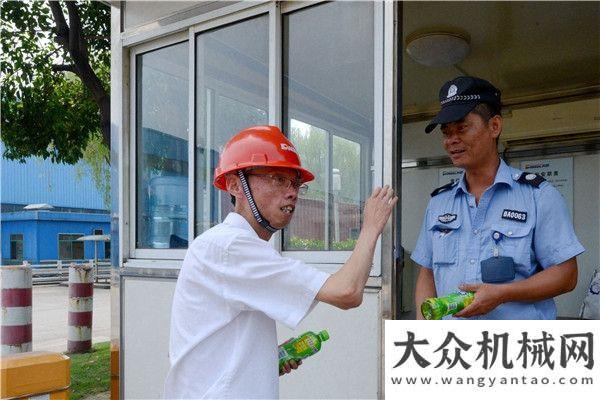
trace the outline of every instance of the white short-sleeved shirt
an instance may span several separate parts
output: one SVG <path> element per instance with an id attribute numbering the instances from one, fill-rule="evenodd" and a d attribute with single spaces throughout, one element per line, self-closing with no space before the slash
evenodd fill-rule
<path id="1" fill-rule="evenodd" d="M 177 282 L 172 308 L 169 357 L 171 366 L 165 384 L 164 398 L 277 398 L 279 394 L 278 359 L 275 320 L 294 329 L 316 303 L 315 297 L 329 275 L 299 261 L 281 256 L 268 242 L 261 239 L 246 220 L 240 214 L 230 213 L 222 223 L 208 230 L 194 240 L 187 251 Z"/>

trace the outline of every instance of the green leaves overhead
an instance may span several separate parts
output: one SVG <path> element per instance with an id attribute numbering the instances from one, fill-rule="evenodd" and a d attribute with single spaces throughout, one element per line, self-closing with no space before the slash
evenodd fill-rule
<path id="1" fill-rule="evenodd" d="M 51 12 L 50 1 L 3 1 L 0 8 L 2 20 L 0 35 L 2 50 L 0 57 L 1 70 L 2 139 L 5 145 L 5 157 L 22 161 L 30 155 L 51 158 L 53 162 L 74 163 L 80 159 L 91 137 L 101 131 L 105 147 L 109 145 L 110 134 L 109 130 L 110 112 L 109 106 L 110 30 L 110 8 L 101 2 L 89 1 L 65 2 L 53 2 L 55 13 Z M 79 38 L 75 47 L 69 42 L 68 37 Z"/>

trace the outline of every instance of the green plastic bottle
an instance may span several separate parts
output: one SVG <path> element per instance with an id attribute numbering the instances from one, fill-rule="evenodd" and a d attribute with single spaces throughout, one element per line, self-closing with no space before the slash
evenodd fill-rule
<path id="1" fill-rule="evenodd" d="M 329 339 L 329 334 L 325 329 L 316 334 L 310 331 L 304 333 L 298 337 L 283 344 L 278 346 L 279 356 L 279 371 L 282 372 L 284 363 L 291 360 L 300 360 L 308 357 L 318 352 L 321 348 L 321 344 Z"/>
<path id="2" fill-rule="evenodd" d="M 425 319 L 430 320 L 438 320 L 447 315 L 452 315 L 460 311 L 473 302 L 474 298 L 474 292 L 458 292 L 443 297 L 435 298 L 429 298 L 424 301 L 421 306 L 421 312 Z"/>

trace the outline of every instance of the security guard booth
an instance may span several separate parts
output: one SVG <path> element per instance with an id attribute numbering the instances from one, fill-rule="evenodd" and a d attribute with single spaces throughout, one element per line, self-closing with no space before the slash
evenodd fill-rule
<path id="1" fill-rule="evenodd" d="M 572 147 L 575 221 L 590 231 L 579 235 L 591 258 L 580 261 L 580 265 L 598 263 L 598 233 L 577 210 L 584 206 L 598 221 L 598 114 L 593 110 L 598 98 L 598 3 L 485 3 L 313 2 L 112 2 L 111 118 L 113 287 L 111 292 L 112 312 L 113 398 L 160 398 L 169 364 L 168 351 L 171 299 L 187 245 L 192 239 L 223 219 L 231 209 L 229 198 L 212 186 L 213 172 L 223 145 L 233 134 L 250 125 L 271 124 L 280 126 L 295 144 L 304 166 L 317 176 L 308 193 L 299 199 L 292 225 L 273 236 L 272 245 L 287 256 L 298 258 L 327 272 L 335 272 L 349 256 L 361 227 L 361 207 L 375 186 L 390 184 L 401 191 L 401 204 L 380 238 L 362 306 L 346 312 L 320 303 L 294 333 L 278 326 L 279 342 L 308 330 L 328 329 L 331 337 L 321 354 L 307 361 L 300 371 L 280 378 L 281 398 L 383 398 L 383 320 L 411 317 L 414 267 L 408 262 L 430 192 L 438 185 L 448 163 L 435 134 L 427 136 L 422 132 L 427 120 L 437 111 L 437 91 L 444 82 L 460 74 L 476 74 L 499 85 L 507 101 L 506 116 L 519 124 L 506 123 L 502 146 L 511 163 L 558 155 L 557 137 L 564 133 L 570 146 L 575 136 L 580 147 Z M 455 36 L 466 35 L 472 54 L 455 66 L 426 67 L 410 58 L 406 50 L 407 39 L 438 30 L 451 30 Z M 585 109 L 593 119 L 573 130 L 559 124 L 560 115 L 571 116 L 571 105 L 592 101 Z M 575 317 L 576 299 L 564 303 L 562 317 Z M 582 183 L 580 172 L 596 169 L 594 175 Z M 566 46 L 549 47 L 557 37 L 567 41 Z M 580 189 L 589 187 L 581 204 Z M 529 49 L 540 46 L 543 57 Z M 581 21 L 589 22 L 586 29 L 579 29 Z M 538 139 L 551 133 L 552 139 Z"/>
<path id="2" fill-rule="evenodd" d="M 300 3 L 296 2 L 126 2 L 112 4 L 112 98 L 113 238 L 118 237 L 113 282 L 113 348 L 119 359 L 120 395 L 124 398 L 161 398 L 168 365 L 168 346 L 171 303 L 178 272 L 190 240 L 223 219 L 232 208 L 228 195 L 212 187 L 213 172 L 223 145 L 232 136 L 246 126 L 270 124 L 281 126 L 295 144 L 305 167 L 317 176 L 308 193 L 299 199 L 292 224 L 273 238 L 271 243 L 286 256 L 299 258 L 329 273 L 338 269 L 349 256 L 360 231 L 362 205 L 374 187 L 393 182 L 396 139 L 396 53 L 399 3 L 367 2 Z M 302 374 L 292 374 L 281 380 L 281 397 L 377 398 L 382 392 L 383 319 L 394 317 L 393 225 L 389 224 L 379 243 L 362 307 L 345 313 L 321 303 L 295 332 L 279 328 L 280 342 L 306 330 L 327 329 L 332 336 L 323 355 L 307 362 Z"/>

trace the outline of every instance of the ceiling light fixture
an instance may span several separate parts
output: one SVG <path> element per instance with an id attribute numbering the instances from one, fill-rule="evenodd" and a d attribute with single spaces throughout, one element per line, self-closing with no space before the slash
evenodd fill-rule
<path id="1" fill-rule="evenodd" d="M 465 35 L 449 32 L 432 32 L 418 35 L 409 36 L 406 41 L 406 51 L 413 60 L 423 65 L 431 67 L 445 67 L 454 65 L 460 62 L 466 58 L 470 51 L 469 38 Z"/>

